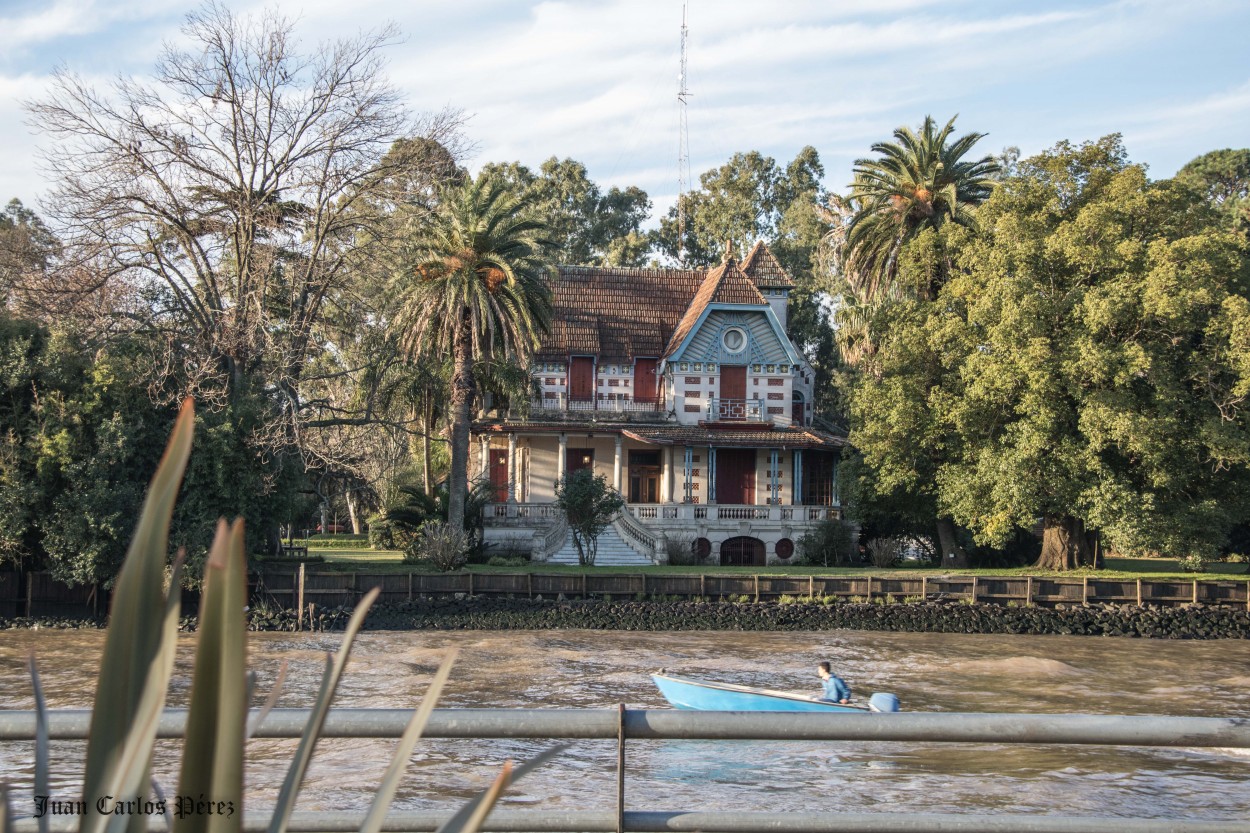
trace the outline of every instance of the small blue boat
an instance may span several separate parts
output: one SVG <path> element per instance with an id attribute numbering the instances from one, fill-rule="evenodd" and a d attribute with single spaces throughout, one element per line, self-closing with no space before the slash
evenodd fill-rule
<path id="1" fill-rule="evenodd" d="M 845 713 L 899 712 L 898 698 L 892 694 L 874 693 L 867 704 L 842 704 L 801 695 L 724 683 L 711 682 L 657 673 L 652 678 L 659 690 L 672 706 L 679 709 L 730 711 L 840 712 Z"/>

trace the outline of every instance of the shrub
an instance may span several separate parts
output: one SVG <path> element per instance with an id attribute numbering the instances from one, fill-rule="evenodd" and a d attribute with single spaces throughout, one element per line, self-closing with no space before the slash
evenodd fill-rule
<path id="1" fill-rule="evenodd" d="M 783 594 L 777 600 L 778 605 L 790 605 L 800 603 L 800 599 L 791 595 Z"/>
<path id="2" fill-rule="evenodd" d="M 920 604 L 925 602 L 925 597 L 918 595 L 910 595 L 904 597 L 903 602 L 905 604 Z"/>
<path id="3" fill-rule="evenodd" d="M 368 534 L 368 544 L 375 549 L 388 550 L 401 548 L 395 538 L 395 527 L 381 514 L 367 518 Z"/>
<path id="4" fill-rule="evenodd" d="M 424 525 L 405 550 L 404 559 L 405 563 L 427 562 L 436 569 L 442 571 L 460 570 L 467 562 L 469 545 L 468 534 L 463 530 L 455 529 L 444 523 L 433 521 Z"/>
<path id="5" fill-rule="evenodd" d="M 887 568 L 896 566 L 899 560 L 901 545 L 900 539 L 891 537 L 881 537 L 869 541 L 867 546 L 873 566 L 880 568 Z"/>
<path id="6" fill-rule="evenodd" d="M 696 536 L 690 533 L 682 532 L 675 532 L 666 536 L 666 552 L 669 564 L 679 566 L 690 566 L 702 564 L 703 560 L 699 556 L 695 547 Z"/>
<path id="7" fill-rule="evenodd" d="M 800 563 L 812 566 L 846 566 L 853 563 L 856 533 L 853 525 L 842 519 L 831 518 L 820 522 L 797 541 L 800 558 Z"/>
<path id="8" fill-rule="evenodd" d="M 1206 567 L 1206 563 L 1202 556 L 1196 554 L 1192 554 L 1179 558 L 1178 563 L 1179 568 L 1182 572 L 1193 573 L 1200 573 L 1205 571 Z"/>
<path id="9" fill-rule="evenodd" d="M 521 566 L 528 563 L 528 559 L 517 557 L 496 555 L 489 558 L 487 562 L 487 566 Z"/>

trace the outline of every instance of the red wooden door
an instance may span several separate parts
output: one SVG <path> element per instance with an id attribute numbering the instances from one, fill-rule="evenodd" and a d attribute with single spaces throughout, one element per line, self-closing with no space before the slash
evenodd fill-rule
<path id="1" fill-rule="evenodd" d="M 634 400 L 643 403 L 657 403 L 658 395 L 657 359 L 651 358 L 639 358 L 635 360 L 634 373 Z"/>
<path id="2" fill-rule="evenodd" d="M 508 451 L 503 449 L 491 449 L 489 453 L 490 461 L 490 482 L 494 491 L 494 501 L 499 502 L 505 502 L 508 497 Z"/>
<path id="3" fill-rule="evenodd" d="M 745 400 L 746 394 L 746 366 L 721 365 L 719 392 L 719 418 L 726 420 L 744 420 L 746 416 Z"/>
<path id="4" fill-rule="evenodd" d="M 755 504 L 756 455 L 756 449 L 718 449 L 716 460 L 716 503 L 721 504 Z"/>
<path id="5" fill-rule="evenodd" d="M 594 400 L 595 386 L 594 359 L 590 357 L 573 357 L 570 362 L 569 397 L 571 401 L 586 402 Z"/>

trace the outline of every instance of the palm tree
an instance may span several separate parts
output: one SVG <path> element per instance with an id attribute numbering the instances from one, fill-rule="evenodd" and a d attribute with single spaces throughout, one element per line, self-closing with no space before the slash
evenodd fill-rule
<path id="1" fill-rule="evenodd" d="M 856 208 L 845 228 L 842 271 L 860 301 L 870 305 L 884 294 L 895 292 L 899 250 L 926 228 L 940 229 L 947 222 L 970 226 L 974 223 L 974 208 L 989 197 L 998 166 L 989 155 L 973 162 L 962 159 L 985 134 L 972 132 L 951 141 L 955 117 L 939 130 L 931 116 L 926 116 L 918 134 L 904 126 L 893 131 L 896 141 L 873 144 L 872 148 L 880 157 L 856 160 L 849 201 Z M 941 281 L 918 289 L 923 296 L 932 297 Z"/>
<path id="2" fill-rule="evenodd" d="M 545 242 L 538 236 L 545 224 L 530 215 L 528 205 L 496 178 L 484 175 L 445 191 L 435 214 L 412 245 L 404 274 L 399 277 L 399 309 L 396 318 L 404 350 L 410 358 L 450 356 L 452 360 L 450 400 L 451 444 L 447 522 L 455 528 L 463 528 L 468 479 L 471 410 L 476 391 L 473 370 L 475 360 L 507 356 L 526 366 L 541 335 L 550 329 L 550 267 L 541 256 Z"/>

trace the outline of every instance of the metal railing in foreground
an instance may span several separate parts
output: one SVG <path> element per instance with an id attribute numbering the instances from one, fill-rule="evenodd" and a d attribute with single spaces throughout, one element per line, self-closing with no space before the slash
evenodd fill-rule
<path id="1" fill-rule="evenodd" d="M 617 792 L 615 812 L 493 811 L 483 830 L 522 833 L 696 831 L 803 833 L 892 833 L 928 831 L 1050 833 L 1246 833 L 1246 821 L 1210 821 L 1077 817 L 1032 814 L 824 813 L 659 812 L 626 810 L 626 741 L 677 739 L 913 742 L 936 743 L 1055 744 L 1250 749 L 1250 719 L 1123 715 L 915 713 L 881 715 L 756 712 L 733 713 L 668 710 L 630 710 L 623 708 L 600 710 L 435 709 L 423 735 L 430 738 L 587 739 L 616 740 Z M 329 713 L 322 736 L 344 738 L 399 738 L 411 714 L 405 710 L 337 709 Z M 290 833 L 336 833 L 358 829 L 363 813 L 296 813 Z M 309 713 L 305 710 L 273 710 L 254 733 L 259 738 L 298 738 Z M 61 710 L 49 712 L 50 739 L 85 739 L 91 714 L 85 710 Z M 0 741 L 31 740 L 36 732 L 34 711 L 0 711 Z M 438 812 L 391 812 L 383 828 L 387 831 L 433 831 L 445 818 Z M 187 712 L 170 709 L 161 718 L 158 737 L 181 737 Z M 54 818 L 50 833 L 66 833 L 77 826 L 77 819 Z M 36 833 L 38 821 L 24 818 L 14 825 L 16 833 Z M 268 819 L 248 817 L 244 830 L 265 830 Z M 153 819 L 152 829 L 163 830 L 160 820 Z"/>

